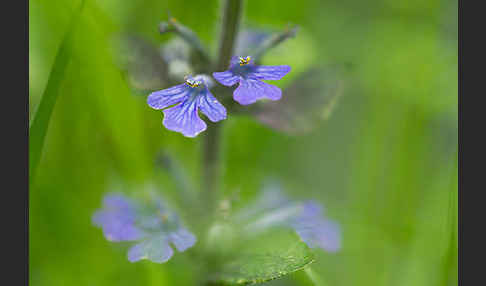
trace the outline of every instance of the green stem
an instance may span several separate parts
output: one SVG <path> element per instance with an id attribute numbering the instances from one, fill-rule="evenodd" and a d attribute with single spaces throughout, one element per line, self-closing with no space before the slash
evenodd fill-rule
<path id="1" fill-rule="evenodd" d="M 203 190 L 202 195 L 207 203 L 206 206 L 209 210 L 214 210 L 217 190 L 219 186 L 217 181 L 219 177 L 220 154 L 221 128 L 219 124 L 213 124 L 209 123 L 206 133 L 203 138 Z"/>
<path id="2" fill-rule="evenodd" d="M 170 17 L 168 22 L 161 22 L 159 25 L 159 31 L 161 35 L 168 32 L 173 32 L 178 35 L 192 47 L 204 64 L 210 64 L 211 60 L 209 55 L 204 46 L 199 38 L 192 30 L 178 22 L 174 17 Z"/>
<path id="3" fill-rule="evenodd" d="M 218 56 L 218 61 L 215 66 L 216 71 L 222 71 L 227 69 L 229 65 L 231 57 L 232 57 L 234 48 L 234 43 L 236 38 L 237 32 L 238 27 L 241 16 L 242 0 L 225 0 L 224 7 L 221 31 L 221 36 L 219 45 Z"/>
<path id="4" fill-rule="evenodd" d="M 266 52 L 273 48 L 277 46 L 288 39 L 291 38 L 295 37 L 296 34 L 298 30 L 298 29 L 297 25 L 292 28 L 288 26 L 285 30 L 280 33 L 274 35 L 262 43 L 257 50 L 256 50 L 251 54 L 255 59 L 256 61 L 260 61 L 260 60 Z"/>
<path id="5" fill-rule="evenodd" d="M 203 137 L 202 180 L 202 200 L 204 203 L 206 222 L 210 222 L 216 213 L 217 191 L 219 187 L 218 180 L 220 177 L 221 158 L 222 122 L 214 123 L 208 121 L 208 127 Z M 236 34 L 241 15 L 242 0 L 224 0 L 223 15 L 217 61 L 212 65 L 212 71 L 221 71 L 227 69 L 233 52 Z M 207 274 L 215 271 L 214 267 L 217 263 L 212 262 L 218 258 L 211 254 L 206 254 L 205 260 Z M 224 91 L 223 87 L 216 87 L 215 94 L 219 94 L 216 89 Z M 212 285 L 210 281 L 204 285 Z"/>
<path id="6" fill-rule="evenodd" d="M 161 152 L 156 158 L 156 166 L 160 168 L 162 171 L 166 172 L 176 185 L 180 193 L 178 197 L 182 197 L 184 199 L 179 201 L 180 204 L 184 206 L 191 206 L 195 204 L 196 199 L 193 192 L 194 188 L 190 183 L 189 179 L 186 175 L 183 168 L 178 164 L 180 163 L 173 159 L 169 152 Z"/>
<path id="7" fill-rule="evenodd" d="M 218 124 L 208 124 L 208 128 L 203 138 L 203 187 L 203 195 L 208 204 L 208 209 L 214 210 L 217 190 L 219 186 L 218 183 L 220 163 L 221 132 L 222 124 L 220 121 Z M 217 61 L 214 66 L 214 71 L 220 71 L 225 70 L 228 66 L 233 52 L 236 35 L 241 15 L 242 0 L 224 0 L 223 15 Z"/>
<path id="8" fill-rule="evenodd" d="M 312 270 L 311 266 L 307 266 L 304 270 L 304 271 L 308 277 L 313 283 L 316 286 L 325 286 L 327 285 L 321 277 L 316 272 Z"/>

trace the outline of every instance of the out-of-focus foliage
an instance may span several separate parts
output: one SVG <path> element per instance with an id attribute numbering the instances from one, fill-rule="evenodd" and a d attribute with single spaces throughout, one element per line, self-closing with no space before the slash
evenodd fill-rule
<path id="1" fill-rule="evenodd" d="M 35 116 L 29 125 L 30 146 L 29 151 L 29 179 L 34 178 L 35 176 L 42 152 L 47 131 L 52 113 L 56 102 L 60 92 L 60 87 L 63 80 L 66 67 L 70 59 L 72 52 L 73 39 L 76 25 L 82 12 L 84 2 L 82 2 L 79 7 L 69 25 L 69 27 L 62 40 L 55 58 L 54 63 L 47 82 L 46 87 L 39 104 L 36 109 Z"/>
<path id="2" fill-rule="evenodd" d="M 266 102 L 260 103 L 254 106 L 252 112 L 259 121 L 275 129 L 291 134 L 300 134 L 308 132 L 314 128 L 324 120 L 329 118 L 338 101 L 339 97 L 343 94 L 345 85 L 345 74 L 342 67 L 331 66 L 323 68 L 317 67 L 310 68 L 301 74 L 284 90 L 282 99 L 276 102 Z"/>
<path id="3" fill-rule="evenodd" d="M 279 278 L 294 272 L 300 270 L 314 261 L 314 258 L 312 253 L 305 243 L 296 241 L 295 235 L 291 235 L 285 232 L 279 232 L 269 235 L 257 237 L 257 240 L 248 242 L 233 258 L 229 258 L 221 270 L 218 271 L 213 279 L 215 284 L 220 283 L 224 285 L 243 285 L 260 283 Z"/>
<path id="4" fill-rule="evenodd" d="M 163 58 L 160 51 L 155 46 L 148 42 L 143 38 L 139 36 L 127 34 L 121 34 L 114 37 L 113 43 L 114 49 L 113 55 L 121 70 L 125 72 L 127 78 L 127 82 L 137 91 L 144 96 L 151 91 L 163 89 L 169 85 L 168 64 Z"/>
<path id="5" fill-rule="evenodd" d="M 340 223 L 343 231 L 342 251 L 332 254 L 316 251 L 311 273 L 301 271 L 268 283 L 288 285 L 312 285 L 314 280 L 329 285 L 457 285 L 457 1 L 445 0 L 416 1 L 358 0 L 324 1 L 311 0 L 295 1 L 246 1 L 243 23 L 252 27 L 279 30 L 291 22 L 303 28 L 295 37 L 265 56 L 262 64 L 288 64 L 293 68 L 287 80 L 278 85 L 284 89 L 313 64 L 321 66 L 344 65 L 350 67 L 350 78 L 330 117 L 305 134 L 291 137 L 268 128 L 250 117 L 229 116 L 224 125 L 223 188 L 226 196 L 237 200 L 242 206 L 257 196 L 263 181 L 270 176 L 281 180 L 290 196 L 297 198 L 315 198 L 324 204 L 328 215 Z M 197 186 L 200 181 L 200 142 L 161 128 L 162 114 L 147 107 L 144 96 L 134 96 L 125 74 L 114 60 L 112 40 L 118 33 L 131 33 L 142 36 L 154 44 L 168 41 L 170 36 L 159 36 L 158 21 L 166 20 L 168 11 L 197 33 L 214 55 L 220 20 L 219 1 L 139 1 L 87 0 L 74 33 L 72 48 L 51 119 L 35 182 L 30 189 L 29 233 L 30 285 L 191 285 L 206 275 L 204 266 L 193 264 L 192 249 L 174 256 L 168 263 L 160 265 L 145 261 L 132 264 L 126 260 L 126 247 L 117 247 L 105 241 L 100 231 L 91 224 L 91 217 L 106 191 L 134 192 L 148 183 L 156 184 L 165 198 L 179 198 L 173 178 L 155 166 L 156 155 L 162 150 L 174 156 L 187 174 L 189 184 Z M 55 57 L 80 1 L 29 0 L 29 83 L 31 116 L 37 107 L 53 68 Z M 313 80 L 324 87 L 326 78 Z"/>

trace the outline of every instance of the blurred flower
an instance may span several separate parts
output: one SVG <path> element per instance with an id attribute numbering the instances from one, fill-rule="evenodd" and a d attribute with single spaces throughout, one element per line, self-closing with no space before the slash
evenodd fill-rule
<path id="1" fill-rule="evenodd" d="M 235 54 L 240 55 L 245 54 L 249 54 L 253 51 L 257 49 L 264 41 L 271 37 L 271 33 L 267 31 L 252 29 L 247 29 L 239 32 L 235 45 Z"/>
<path id="2" fill-rule="evenodd" d="M 166 62 L 170 62 L 174 60 L 180 60 L 184 61 L 189 62 L 190 58 L 190 47 L 185 41 L 180 38 L 174 38 L 165 44 L 160 46 L 160 52 L 161 56 Z"/>
<path id="3" fill-rule="evenodd" d="M 168 72 L 172 79 L 182 79 L 185 75 L 190 74 L 193 72 L 192 66 L 190 64 L 190 47 L 185 41 L 180 38 L 176 38 L 171 40 L 167 43 L 165 45 L 161 45 L 161 56 L 168 65 Z"/>
<path id="4" fill-rule="evenodd" d="M 149 41 L 145 38 L 135 34 L 127 33 L 120 33 L 113 37 L 114 59 L 116 64 L 123 72 L 122 74 L 126 79 L 135 95 L 146 95 L 147 92 L 167 87 L 170 81 L 170 67 L 168 61 L 161 57 L 159 50 Z"/>
<path id="5" fill-rule="evenodd" d="M 315 66 L 299 74 L 284 90 L 282 99 L 277 102 L 266 102 L 253 107 L 250 112 L 258 121 L 272 128 L 291 135 L 299 135 L 307 133 L 318 127 L 321 122 L 328 119 L 336 107 L 340 98 L 344 93 L 348 80 L 346 67 L 341 65 L 328 65 L 330 66 L 320 67 Z"/>
<path id="6" fill-rule="evenodd" d="M 196 241 L 196 237 L 182 225 L 177 215 L 166 208 L 160 198 L 154 196 L 151 200 L 144 204 L 140 202 L 129 199 L 119 194 L 107 194 L 103 201 L 103 209 L 97 211 L 93 216 L 92 220 L 95 225 L 102 228 L 105 236 L 107 240 L 116 242 L 121 241 L 139 241 L 128 252 L 128 261 L 135 262 L 145 258 L 154 262 L 161 263 L 168 261 L 173 256 L 173 250 L 170 244 L 174 245 L 178 251 L 182 252 L 194 245 Z"/>
<path id="7" fill-rule="evenodd" d="M 135 226 L 136 214 L 136 208 L 133 202 L 120 195 L 110 194 L 104 197 L 103 204 L 104 208 L 96 212 L 93 217 L 94 224 L 102 228 L 105 236 L 107 240 L 116 242 L 121 241 L 127 241 L 141 239 L 145 234 L 141 229 Z"/>
<path id="8" fill-rule="evenodd" d="M 277 185 L 272 185 L 265 188 L 263 193 L 257 201 L 250 207 L 237 214 L 237 220 L 246 224 L 246 231 L 252 233 L 259 232 L 274 227 L 285 227 L 293 229 L 306 244 L 311 248 L 320 248 L 330 252 L 335 252 L 339 250 L 341 246 L 341 237 L 340 228 L 338 224 L 324 216 L 321 205 L 314 201 L 303 201 L 305 202 L 292 201 L 283 195 Z"/>
<path id="9" fill-rule="evenodd" d="M 194 137 L 207 128 L 206 123 L 198 116 L 198 110 L 205 114 L 211 121 L 216 122 L 226 118 L 226 109 L 216 99 L 209 90 L 210 83 L 208 77 L 203 75 L 198 75 L 194 77 L 187 77 L 185 83 L 166 89 L 154 92 L 150 94 L 147 100 L 148 105 L 155 109 L 163 109 L 164 115 L 163 124 L 167 129 L 182 133 L 185 137 Z"/>
<path id="10" fill-rule="evenodd" d="M 267 98 L 271 100 L 280 100 L 282 92 L 281 89 L 273 85 L 264 82 L 261 80 L 279 80 L 289 72 L 291 68 L 287 65 L 277 66 L 257 66 L 251 63 L 252 60 L 250 56 L 244 57 L 236 57 L 236 56 L 231 59 L 229 70 L 222 72 L 217 72 L 213 73 L 214 78 L 223 85 L 230 86 L 239 83 L 238 87 L 233 94 L 234 99 L 242 105 L 248 105 L 253 103 L 262 98 Z"/>
<path id="11" fill-rule="evenodd" d="M 318 247 L 331 252 L 334 252 L 339 250 L 341 246 L 340 229 L 337 223 L 324 217 L 322 213 L 322 208 L 316 201 L 308 201 L 303 203 L 300 214 L 292 218 L 288 223 L 297 233 L 300 237 L 309 247 L 314 248 Z"/>

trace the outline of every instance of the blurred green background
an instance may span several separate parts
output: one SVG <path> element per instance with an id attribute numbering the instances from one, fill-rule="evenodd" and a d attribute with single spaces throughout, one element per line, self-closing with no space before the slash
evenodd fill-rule
<path id="1" fill-rule="evenodd" d="M 312 62 L 350 64 L 352 72 L 332 116 L 311 132 L 300 136 L 289 136 L 270 129 L 250 118 L 230 116 L 224 124 L 223 185 L 228 194 L 238 189 L 242 197 L 250 198 L 256 196 L 263 180 L 270 176 L 281 180 L 291 196 L 302 199 L 315 198 L 326 207 L 328 215 L 340 223 L 343 231 L 343 249 L 334 255 L 319 251 L 311 270 L 321 278 L 316 283 L 324 285 L 457 285 L 457 1 L 441 0 L 412 1 L 388 0 L 361 1 L 357 0 L 299 0 L 246 1 L 243 24 L 255 27 L 283 28 L 289 21 L 302 27 L 301 33 L 282 47 L 296 75 Z M 162 171 L 154 168 L 155 155 L 161 150 L 171 153 L 186 170 L 194 183 L 200 180 L 200 139 L 189 139 L 163 128 L 161 113 L 151 110 L 143 97 L 134 96 L 111 56 L 111 38 L 116 32 L 129 31 L 142 35 L 156 44 L 169 38 L 158 35 L 157 24 L 166 19 L 168 10 L 182 22 L 193 29 L 214 52 L 220 22 L 219 1 L 171 1 L 151 0 L 135 1 L 87 0 L 73 34 L 74 42 L 50 124 L 35 183 L 31 184 L 29 197 L 30 285 L 189 285 L 195 282 L 187 253 L 177 254 L 167 263 L 161 265 L 149 262 L 129 263 L 125 257 L 126 248 L 115 246 L 104 239 L 101 231 L 91 225 L 91 215 L 100 205 L 104 193 L 115 188 L 130 192 L 156 179 L 162 182 L 164 195 L 176 196 L 174 184 Z M 31 118 L 44 91 L 57 52 L 80 1 L 29 0 L 29 85 Z M 270 283 L 276 285 L 312 285 L 312 279 L 303 272 L 298 272 Z"/>

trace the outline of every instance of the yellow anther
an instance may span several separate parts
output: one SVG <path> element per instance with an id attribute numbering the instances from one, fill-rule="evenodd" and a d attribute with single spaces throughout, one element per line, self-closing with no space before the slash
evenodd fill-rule
<path id="1" fill-rule="evenodd" d="M 161 218 L 162 222 L 163 223 L 167 223 L 168 219 L 168 216 L 165 214 L 161 212 L 159 212 L 159 217 Z"/>
<path id="2" fill-rule="evenodd" d="M 249 64 L 249 63 L 251 59 L 251 58 L 252 57 L 248 56 L 244 58 L 242 57 L 239 58 L 240 66 L 246 65 Z"/>
<path id="3" fill-rule="evenodd" d="M 168 219 L 168 216 L 167 215 L 163 215 L 162 217 L 162 221 L 163 223 L 167 223 Z"/>
<path id="4" fill-rule="evenodd" d="M 193 88 L 198 87 L 200 85 L 200 81 L 193 80 L 189 79 L 186 79 L 186 84 Z"/>

